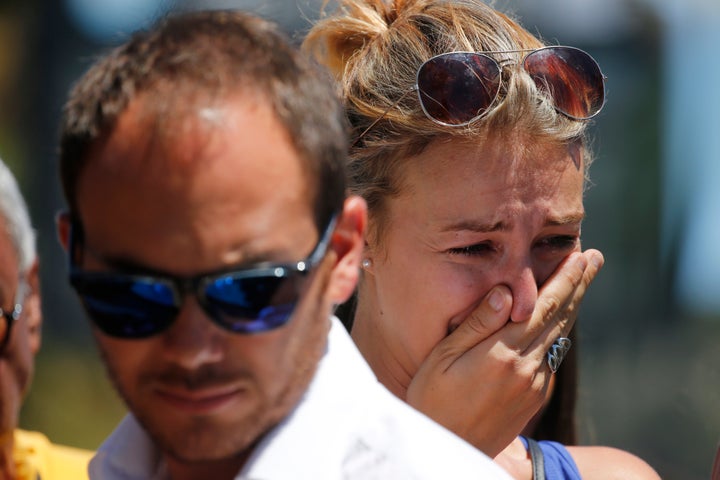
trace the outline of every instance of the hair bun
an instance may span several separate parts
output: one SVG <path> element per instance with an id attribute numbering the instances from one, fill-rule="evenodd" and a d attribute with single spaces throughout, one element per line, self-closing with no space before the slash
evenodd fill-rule
<path id="1" fill-rule="evenodd" d="M 340 77 L 347 67 L 348 62 L 376 38 L 386 33 L 389 27 L 398 17 L 398 12 L 405 8 L 406 4 L 415 2 L 404 0 L 387 1 L 379 0 L 338 0 L 338 10 L 327 17 L 323 11 L 323 16 L 313 27 L 303 42 L 303 49 L 328 68 L 336 77 Z"/>

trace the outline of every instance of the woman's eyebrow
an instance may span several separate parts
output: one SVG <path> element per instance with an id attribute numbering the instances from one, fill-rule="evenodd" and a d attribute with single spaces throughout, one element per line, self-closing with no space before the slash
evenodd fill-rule
<path id="1" fill-rule="evenodd" d="M 562 226 L 582 223 L 585 217 L 585 212 L 583 210 L 556 217 L 551 217 L 546 220 L 545 225 L 548 226 Z"/>
<path id="2" fill-rule="evenodd" d="M 442 227 L 440 232 L 467 231 L 482 233 L 487 233 L 510 230 L 511 225 L 505 221 L 489 222 L 485 222 L 478 220 L 462 220 Z"/>

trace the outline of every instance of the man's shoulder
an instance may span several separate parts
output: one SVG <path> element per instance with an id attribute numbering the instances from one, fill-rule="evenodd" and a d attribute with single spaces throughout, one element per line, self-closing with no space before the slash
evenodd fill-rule
<path id="1" fill-rule="evenodd" d="M 39 432 L 22 430 L 15 430 L 14 435 L 15 446 L 14 451 L 16 462 L 25 469 L 39 473 L 41 478 L 50 480 L 81 479 L 88 478 L 87 469 L 88 463 L 93 455 L 92 451 L 53 443 L 43 434 Z"/>
<path id="2" fill-rule="evenodd" d="M 256 452 L 245 473 L 251 478 L 287 478 L 292 471 L 295 478 L 400 479 L 424 479 L 447 478 L 467 479 L 488 478 L 507 478 L 501 469 L 482 453 L 452 433 L 415 410 L 389 392 L 375 377 L 345 332 L 334 325 L 330 337 L 329 348 L 307 393 L 293 413 L 267 436 Z"/>
<path id="3" fill-rule="evenodd" d="M 366 480 L 374 479 L 427 480 L 440 478 L 467 479 L 505 479 L 509 478 L 492 460 L 463 440 L 395 397 L 380 384 L 368 383 L 364 395 L 335 408 L 326 408 L 321 411 L 300 410 L 268 437 L 257 453 L 256 462 L 246 472 L 249 478 L 296 478 Z"/>
<path id="4" fill-rule="evenodd" d="M 423 479 L 442 478 L 465 479 L 490 478 L 507 479 L 504 472 L 491 459 L 459 437 L 387 392 L 387 395 L 378 395 L 374 411 L 368 411 L 364 421 L 357 421 L 357 431 L 351 434 L 352 442 L 348 442 L 348 449 L 343 460 L 343 466 L 346 478 L 374 478 L 367 475 L 368 465 L 374 465 L 384 468 L 389 468 L 392 475 L 377 478 L 416 478 Z"/>

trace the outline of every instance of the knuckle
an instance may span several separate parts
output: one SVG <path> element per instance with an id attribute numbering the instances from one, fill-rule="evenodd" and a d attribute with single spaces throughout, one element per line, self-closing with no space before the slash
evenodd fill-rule
<path id="1" fill-rule="evenodd" d="M 544 373 L 542 364 L 539 368 L 537 362 L 528 362 L 528 367 L 520 377 L 523 379 L 522 390 L 524 396 L 531 405 L 540 406 L 544 401 L 549 383 L 547 381 L 548 377 Z"/>
<path id="2" fill-rule="evenodd" d="M 427 362 L 428 360 L 434 364 L 451 364 L 457 358 L 459 353 L 457 348 L 447 342 L 442 342 L 437 344 L 431 352 L 430 355 L 426 361 Z"/>
<path id="3" fill-rule="evenodd" d="M 519 354 L 511 349 L 506 349 L 503 355 L 495 357 L 497 361 L 494 370 L 494 376 L 500 382 L 505 395 L 518 405 L 536 411 L 544 402 L 548 386 L 548 376 L 543 369 L 544 364 L 540 364 L 532 356 Z"/>
<path id="4" fill-rule="evenodd" d="M 518 352 L 502 344 L 496 344 L 490 351 L 487 357 L 487 366 L 486 371 L 496 378 L 512 378 L 517 374 L 519 361 Z"/>
<path id="5" fill-rule="evenodd" d="M 537 373 L 537 364 L 534 360 L 518 351 L 509 348 L 504 350 L 503 355 L 499 357 L 499 369 L 500 373 L 514 379 L 513 381 L 517 388 L 522 391 L 532 387 L 534 381 Z"/>
<path id="6" fill-rule="evenodd" d="M 468 327 L 472 329 L 475 334 L 481 335 L 485 333 L 490 329 L 490 325 L 488 325 L 488 318 L 476 311 L 470 314 L 465 321 L 467 323 Z"/>
<path id="7" fill-rule="evenodd" d="M 546 316 L 553 316 L 556 312 L 560 310 L 562 303 L 560 299 L 554 294 L 544 295 L 538 298 L 537 302 L 540 309 L 544 314 Z"/>

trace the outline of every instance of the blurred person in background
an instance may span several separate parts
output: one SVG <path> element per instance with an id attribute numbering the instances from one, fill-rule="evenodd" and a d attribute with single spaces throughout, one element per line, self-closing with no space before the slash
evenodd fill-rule
<path id="1" fill-rule="evenodd" d="M 28 393 L 33 375 L 35 357 L 41 345 L 41 328 L 42 318 L 39 285 L 39 268 L 35 242 L 35 235 L 26 205 L 13 175 L 4 162 L 0 160 L 0 384 L 0 479 L 45 480 L 70 480 L 87 478 L 87 466 L 92 452 L 65 446 L 52 444 L 43 433 L 22 430 L 18 428 L 20 412 L 23 400 Z"/>
<path id="2" fill-rule="evenodd" d="M 580 241 L 586 173 L 591 160 L 584 135 L 587 123 L 604 105 L 604 78 L 597 63 L 585 52 L 572 47 L 546 46 L 511 19 L 479 1 L 377 0 L 343 0 L 336 14 L 323 18 L 311 29 L 303 45 L 338 77 L 356 138 L 350 152 L 351 190 L 367 199 L 370 218 L 351 335 L 382 383 L 401 398 L 487 452 L 517 478 L 656 479 L 654 469 L 632 454 L 613 448 L 565 446 L 557 442 L 518 437 L 541 407 L 571 343 L 569 336 L 583 292 L 602 265 L 602 255 L 593 249 L 581 253 Z M 576 384 L 570 383 L 557 393 L 575 395 Z M 562 424 L 573 420 L 567 416 L 550 420 Z"/>
<path id="3" fill-rule="evenodd" d="M 381 386 L 332 312 L 333 305 L 346 301 L 356 286 L 366 218 L 366 203 L 358 196 L 346 198 L 346 137 L 344 115 L 330 82 L 269 23 L 239 12 L 219 11 L 170 16 L 150 30 L 140 32 L 96 62 L 71 90 L 61 125 L 60 170 L 69 211 L 59 217 L 58 234 L 70 260 L 70 281 L 85 308 L 108 372 L 130 412 L 100 448 L 90 464 L 91 479 L 221 479 L 508 478 L 504 471 L 469 444 L 400 401 Z"/>

